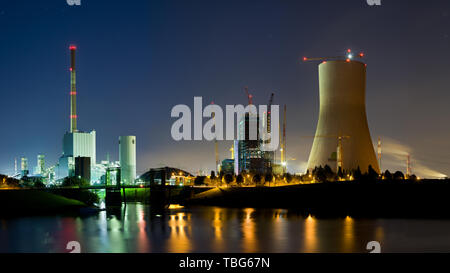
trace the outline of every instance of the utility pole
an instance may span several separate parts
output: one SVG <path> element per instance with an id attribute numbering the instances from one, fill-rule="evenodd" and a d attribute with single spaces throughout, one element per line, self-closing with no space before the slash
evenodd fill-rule
<path id="1" fill-rule="evenodd" d="M 219 158 L 218 149 L 217 132 L 217 125 L 215 119 L 215 112 L 213 112 L 212 115 L 214 122 L 215 137 L 214 141 L 215 149 L 215 165 L 216 175 L 218 175 L 219 170 Z M 214 102 L 211 102 L 211 104 L 214 104 Z"/>
<path id="2" fill-rule="evenodd" d="M 286 173 L 286 164 L 287 166 L 286 157 L 286 108 L 287 108 L 285 103 L 284 107 L 283 118 L 283 127 L 282 148 L 281 152 L 282 154 L 282 158 L 283 172 Z"/>
<path id="3" fill-rule="evenodd" d="M 406 178 L 409 178 L 411 174 L 411 165 L 410 156 L 408 153 L 407 157 L 407 161 L 406 174 Z"/>

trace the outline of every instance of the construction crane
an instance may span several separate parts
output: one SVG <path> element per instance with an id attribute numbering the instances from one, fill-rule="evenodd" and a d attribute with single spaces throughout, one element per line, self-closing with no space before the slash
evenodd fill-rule
<path id="1" fill-rule="evenodd" d="M 229 150 L 231 153 L 231 159 L 235 160 L 233 159 L 235 159 L 234 150 L 234 141 L 233 144 L 230 148 Z"/>
<path id="2" fill-rule="evenodd" d="M 214 126 L 215 134 L 216 134 L 214 139 L 215 147 L 215 159 L 216 165 L 215 163 L 216 174 L 218 174 L 219 168 L 219 159 L 218 148 L 217 133 L 216 135 L 217 129 L 215 119 L 215 111 L 214 113 L 213 111 L 212 116 L 214 120 Z M 213 106 L 214 102 L 214 101 L 212 101 L 211 103 Z"/>
<path id="3" fill-rule="evenodd" d="M 274 93 L 271 93 L 271 94 L 268 105 L 267 123 L 267 132 L 270 133 L 271 133 L 271 106 L 273 103 L 274 97 Z"/>
<path id="4" fill-rule="evenodd" d="M 286 172 L 286 164 L 287 166 L 286 159 L 286 108 L 287 108 L 285 103 L 283 113 L 283 134 L 281 139 L 280 158 L 281 163 L 283 167 L 283 171 Z"/>
<path id="5" fill-rule="evenodd" d="M 247 85 L 246 87 L 245 85 L 244 89 L 248 98 L 248 104 L 251 105 L 252 105 L 252 96 L 253 98 L 252 94 L 249 93 Z"/>
<path id="6" fill-rule="evenodd" d="M 327 62 L 325 61 L 332 60 L 340 60 L 344 59 L 348 62 L 349 62 L 356 56 L 352 53 L 352 49 L 348 49 L 345 55 L 338 56 L 320 57 L 311 57 L 313 58 L 307 57 L 303 57 L 303 62 L 320 61 Z M 366 55 L 362 52 L 358 54 L 357 57 L 362 58 Z"/>
<path id="7" fill-rule="evenodd" d="M 341 167 L 341 170 L 345 170 L 343 168 L 343 140 L 346 139 L 350 138 L 351 137 L 347 135 L 343 135 L 339 134 L 340 135 L 322 135 L 310 136 L 313 138 L 336 138 L 338 139 L 337 154 L 337 172 Z"/>

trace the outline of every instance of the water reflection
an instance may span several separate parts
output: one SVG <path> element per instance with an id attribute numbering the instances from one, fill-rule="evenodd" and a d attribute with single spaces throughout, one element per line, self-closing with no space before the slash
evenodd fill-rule
<path id="1" fill-rule="evenodd" d="M 256 210 L 252 208 L 247 208 L 243 210 L 244 212 L 245 217 L 243 220 L 241 227 L 241 231 L 243 235 L 242 242 L 242 248 L 243 252 L 247 252 L 249 253 L 258 251 L 257 243 L 255 237 L 256 229 L 254 219 L 252 219 L 252 213 Z"/>
<path id="2" fill-rule="evenodd" d="M 344 219 L 343 224 L 343 229 L 342 240 L 343 238 L 342 247 L 342 251 L 340 252 L 349 253 L 347 252 L 352 252 L 355 247 L 354 245 L 355 241 L 354 228 L 354 220 L 350 217 L 348 216 Z"/>
<path id="3" fill-rule="evenodd" d="M 217 252 L 225 252 L 225 243 L 224 243 L 222 231 L 223 227 L 223 222 L 224 220 L 222 219 L 223 209 L 222 209 L 215 207 L 213 209 L 214 217 L 212 225 L 214 230 L 214 235 L 215 241 L 213 245 L 214 251 Z"/>
<path id="4" fill-rule="evenodd" d="M 306 252 L 311 253 L 316 252 L 318 251 L 317 246 L 318 243 L 316 219 L 315 219 L 310 215 L 305 219 L 304 224 L 304 247 L 303 251 L 299 250 L 302 252 Z"/>
<path id="5" fill-rule="evenodd" d="M 383 252 L 396 251 L 450 251 L 450 221 L 393 220 L 362 220 L 349 217 L 338 219 L 322 219 L 311 216 L 306 217 L 301 214 L 287 210 L 277 209 L 255 209 L 251 208 L 239 209 L 212 207 L 196 207 L 188 208 L 178 207 L 163 211 L 154 211 L 150 207 L 139 204 L 129 204 L 125 207 L 106 211 L 87 217 L 32 217 L 0 220 L 0 252 L 68 252 L 65 248 L 69 241 L 79 241 L 83 252 L 368 252 L 365 248 L 367 242 L 376 240 L 381 243 Z"/>
<path id="6" fill-rule="evenodd" d="M 167 248 L 168 252 L 177 252 L 175 253 L 183 252 L 181 253 L 187 252 L 191 252 L 191 244 L 189 236 L 190 232 L 191 232 L 190 217 L 183 212 L 179 212 L 174 215 L 170 215 L 169 226 L 170 231 L 170 235 L 169 239 L 167 243 Z"/>

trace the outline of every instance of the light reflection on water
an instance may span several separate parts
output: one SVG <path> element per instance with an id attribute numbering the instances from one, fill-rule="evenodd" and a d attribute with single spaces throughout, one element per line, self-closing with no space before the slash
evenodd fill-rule
<path id="1" fill-rule="evenodd" d="M 383 252 L 416 252 L 429 251 L 450 252 L 450 221 L 446 220 L 356 219 L 349 217 L 337 219 L 319 219 L 283 209 L 261 209 L 245 208 L 241 209 L 210 207 L 179 208 L 156 212 L 141 204 L 130 204 L 112 211 L 103 211 L 96 215 L 85 217 L 50 216 L 42 217 L 28 217 L 12 219 L 0 219 L 0 252 L 68 252 L 65 248 L 68 241 L 80 241 L 82 252 L 367 252 L 366 245 L 368 241 L 379 241 Z"/>

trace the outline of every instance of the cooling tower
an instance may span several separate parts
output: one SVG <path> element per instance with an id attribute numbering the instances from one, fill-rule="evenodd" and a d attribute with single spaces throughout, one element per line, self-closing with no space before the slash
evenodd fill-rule
<path id="1" fill-rule="evenodd" d="M 308 163 L 309 171 L 315 167 L 328 165 L 336 172 L 339 164 L 343 170 L 351 171 L 360 167 L 362 173 L 367 171 L 370 164 L 379 174 L 379 169 L 371 139 L 366 116 L 365 101 L 366 68 L 365 64 L 357 61 L 345 61 L 338 60 L 324 62 L 319 65 L 319 81 L 320 107 L 319 118 L 313 144 Z"/>

